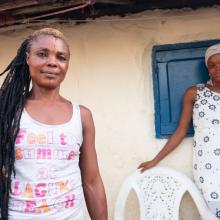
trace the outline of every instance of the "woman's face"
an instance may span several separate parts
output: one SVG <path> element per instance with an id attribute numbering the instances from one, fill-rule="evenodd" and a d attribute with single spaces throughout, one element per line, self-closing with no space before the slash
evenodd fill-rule
<path id="1" fill-rule="evenodd" d="M 64 79 L 68 68 L 70 53 L 69 55 L 69 50 L 67 46 L 63 40 L 56 38 L 52 36 L 44 35 L 40 35 L 37 39 L 32 41 L 31 43 L 29 52 L 27 54 L 27 62 L 32 80 L 33 87 L 37 86 L 42 88 L 51 89 L 59 88 L 60 84 Z"/>
<path id="2" fill-rule="evenodd" d="M 208 70 L 211 78 L 213 82 L 220 82 L 220 54 L 214 54 L 216 55 L 212 55 L 208 60 Z"/>

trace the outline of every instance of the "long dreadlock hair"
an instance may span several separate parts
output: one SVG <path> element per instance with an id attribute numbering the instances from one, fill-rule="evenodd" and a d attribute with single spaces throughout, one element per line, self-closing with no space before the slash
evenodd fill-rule
<path id="1" fill-rule="evenodd" d="M 19 129 L 20 124 L 20 120 L 24 107 L 26 99 L 29 93 L 29 89 L 31 80 L 29 68 L 26 62 L 26 55 L 30 50 L 32 42 L 40 36 L 44 35 L 48 35 L 63 40 L 69 49 L 68 45 L 65 39 L 63 34 L 59 31 L 55 29 L 51 28 L 43 28 L 35 32 L 24 40 L 17 52 L 16 56 L 2 73 L 0 73 L 0 76 L 7 74 L 2 85 L 0 89 L 0 198 L 1 220 L 8 220 L 8 212 L 9 196 L 9 192 L 11 188 L 11 175 L 16 175 L 14 166 L 15 160 L 15 142 Z"/>

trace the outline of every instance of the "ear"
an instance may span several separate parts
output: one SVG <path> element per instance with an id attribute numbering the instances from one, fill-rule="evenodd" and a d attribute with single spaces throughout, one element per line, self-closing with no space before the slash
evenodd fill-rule
<path id="1" fill-rule="evenodd" d="M 30 53 L 26 52 L 26 62 L 28 66 L 29 64 L 29 54 Z"/>

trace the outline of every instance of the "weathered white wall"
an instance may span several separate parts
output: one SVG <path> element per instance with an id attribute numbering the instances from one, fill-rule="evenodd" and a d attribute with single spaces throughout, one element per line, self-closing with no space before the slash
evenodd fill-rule
<path id="1" fill-rule="evenodd" d="M 113 219 L 113 214 L 116 197 L 123 180 L 136 169 L 139 163 L 152 158 L 163 146 L 166 140 L 159 140 L 155 138 L 154 119 L 154 105 L 151 60 L 151 50 L 153 45 L 160 44 L 171 44 L 204 40 L 216 39 L 220 37 L 220 8 L 207 8 L 196 10 L 185 9 L 179 10 L 160 10 L 145 12 L 124 17 L 103 17 L 87 23 L 78 25 L 70 24 L 53 24 L 52 26 L 57 28 L 64 32 L 70 44 L 71 56 L 70 66 L 67 77 L 62 87 L 63 95 L 75 101 L 88 107 L 92 110 L 96 127 L 96 144 L 100 167 L 107 194 L 109 213 L 109 219 Z M 6 66 L 14 55 L 22 39 L 34 30 L 32 28 L 25 28 L 14 31 L 0 32 L 0 71 Z M 192 138 L 186 138 L 177 150 L 176 150 L 159 164 L 171 166 L 184 172 L 192 178 Z M 182 219 L 193 220 L 199 219 L 198 214 L 190 198 L 185 196 L 181 213 Z M 128 215 L 126 219 L 136 220 L 138 212 L 135 202 L 129 202 Z M 130 196 L 135 200 L 134 194 Z"/>

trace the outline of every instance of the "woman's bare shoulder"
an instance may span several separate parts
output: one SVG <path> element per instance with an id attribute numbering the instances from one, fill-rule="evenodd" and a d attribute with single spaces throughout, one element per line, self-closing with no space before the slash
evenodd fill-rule
<path id="1" fill-rule="evenodd" d="M 187 88 L 186 92 L 189 93 L 197 93 L 197 86 L 195 85 L 193 86 L 191 86 Z"/>
<path id="2" fill-rule="evenodd" d="M 90 109 L 85 106 L 81 105 L 79 105 L 80 111 L 82 115 L 91 115 L 92 114 Z"/>
<path id="3" fill-rule="evenodd" d="M 195 101 L 196 100 L 197 90 L 197 86 L 192 86 L 188 88 L 187 88 L 184 94 L 184 99 L 191 100 L 191 101 Z"/>
<path id="4" fill-rule="evenodd" d="M 92 117 L 92 113 L 90 109 L 82 105 L 79 105 L 81 117 L 82 121 L 84 125 L 89 124 L 93 121 Z"/>

